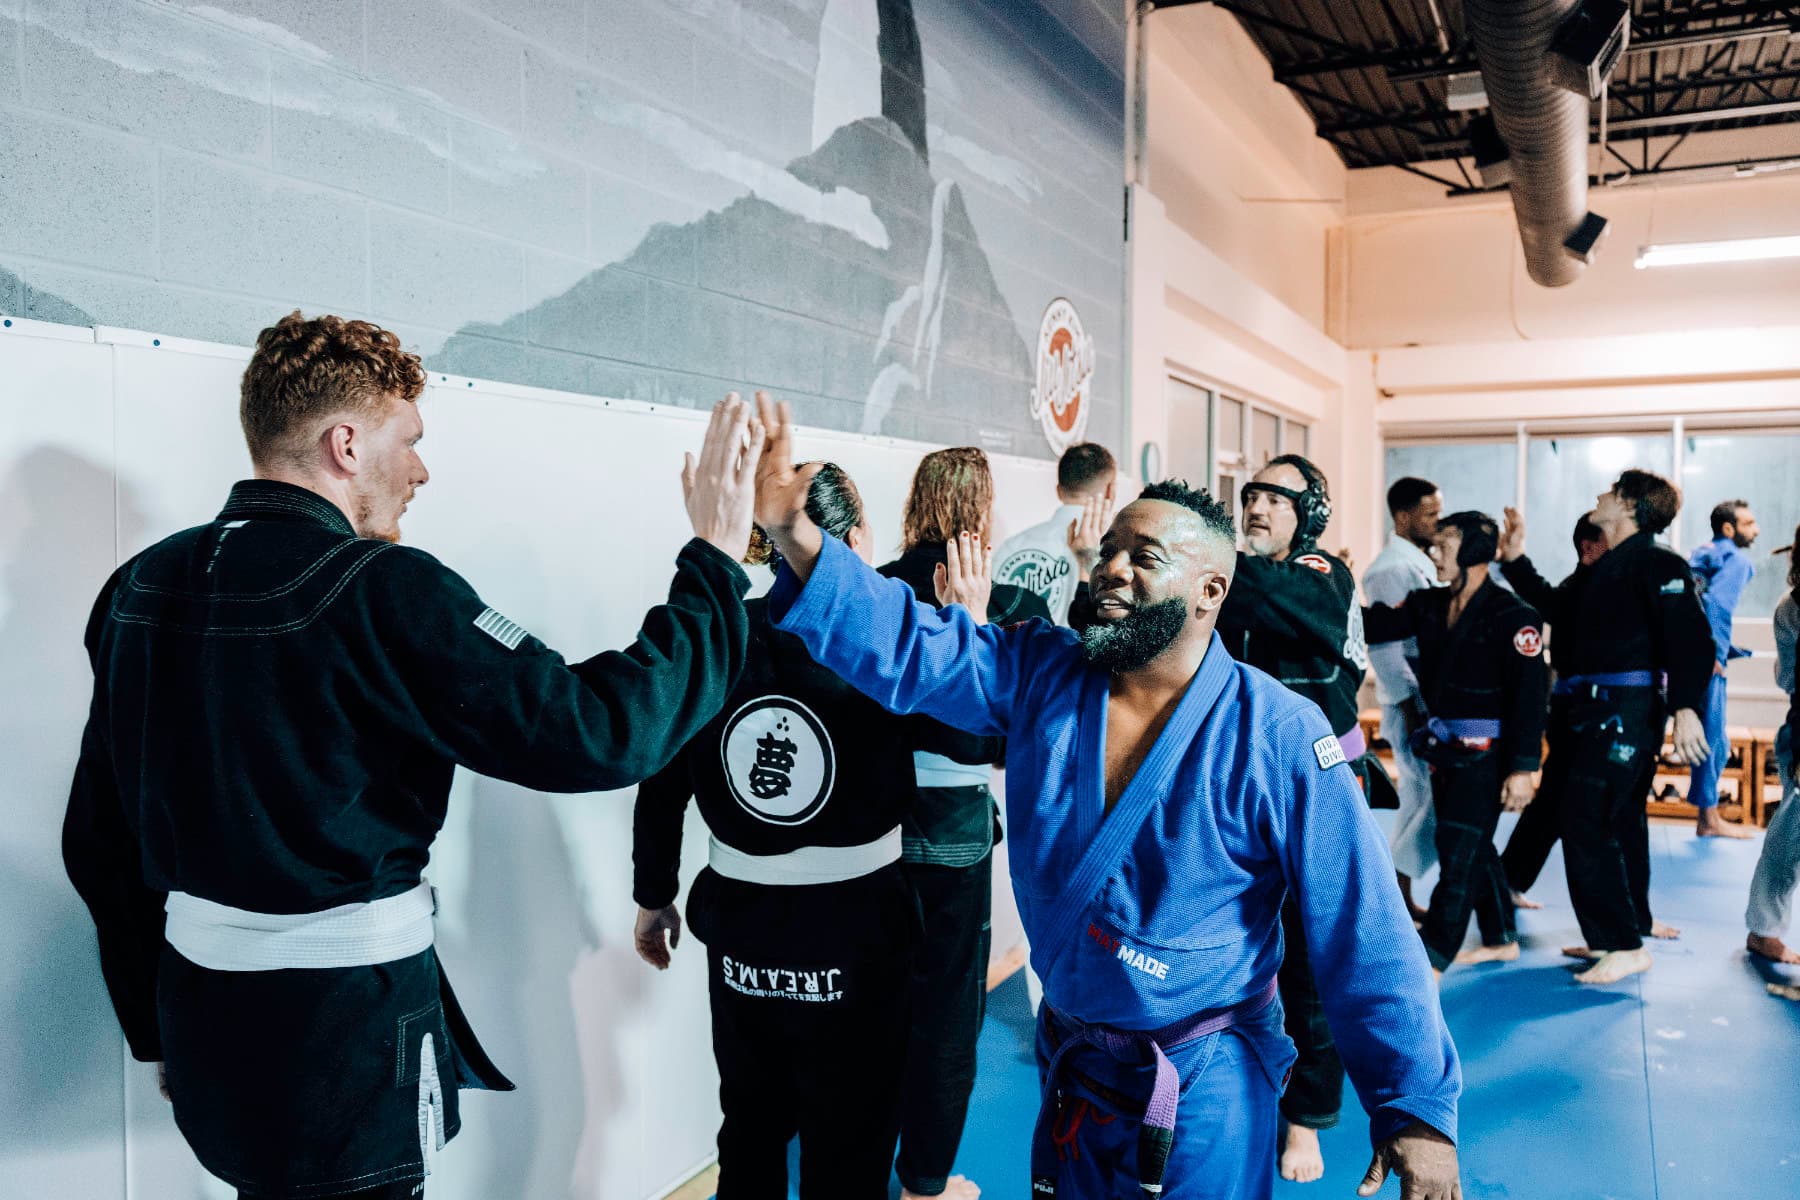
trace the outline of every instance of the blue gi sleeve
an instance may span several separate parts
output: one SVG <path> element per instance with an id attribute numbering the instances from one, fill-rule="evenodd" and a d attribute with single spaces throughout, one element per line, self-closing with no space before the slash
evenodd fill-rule
<path id="1" fill-rule="evenodd" d="M 917 601 L 906 582 L 882 577 L 839 540 L 826 537 L 816 564 L 804 585 L 784 564 L 769 595 L 769 611 L 777 627 L 800 637 L 815 660 L 892 712 L 926 714 L 952 727 L 983 736 L 1002 736 L 1009 732 L 1015 697 L 1025 676 L 1024 663 L 1037 636 L 1055 636 L 1055 628 L 1036 621 L 1008 628 L 976 624 L 960 605 L 940 610 Z"/>
<path id="2" fill-rule="evenodd" d="M 1455 1140 L 1462 1079 L 1459 1060 L 1443 1016 L 1426 955 L 1396 886 L 1386 842 L 1368 810 L 1355 774 L 1344 762 L 1321 712 L 1309 706 L 1282 720 L 1269 740 L 1271 780 L 1292 785 L 1282 857 L 1287 884 L 1298 900 L 1312 964 L 1332 1035 L 1371 1123 L 1371 1140 L 1377 1146 L 1417 1119 Z"/>

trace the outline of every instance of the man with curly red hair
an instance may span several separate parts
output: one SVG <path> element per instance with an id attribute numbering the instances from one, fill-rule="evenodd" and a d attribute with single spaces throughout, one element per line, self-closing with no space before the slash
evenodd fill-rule
<path id="1" fill-rule="evenodd" d="M 749 540 L 761 427 L 735 394 L 716 407 L 698 461 L 689 455 L 683 475 L 694 538 L 681 550 L 667 603 L 651 610 L 631 647 L 571 664 L 479 598 L 467 582 L 426 553 L 396 545 L 405 507 L 430 477 L 419 454 L 424 370 L 393 334 L 365 321 L 293 313 L 262 333 L 242 382 L 241 418 L 256 477 L 236 483 L 215 521 L 170 536 L 125 563 L 104 586 L 86 629 L 96 686 L 64 825 L 64 861 L 97 926 L 103 974 L 134 1058 L 156 1064 L 178 1125 L 203 1165 L 249 1198 L 397 1197 L 421 1193 L 431 1153 L 459 1129 L 457 1087 L 511 1089 L 478 1045 L 441 971 L 433 946 L 434 893 L 420 876 L 445 815 L 455 765 L 547 792 L 621 789 L 654 773 L 719 710 L 746 661 L 748 580 L 737 564 Z"/>

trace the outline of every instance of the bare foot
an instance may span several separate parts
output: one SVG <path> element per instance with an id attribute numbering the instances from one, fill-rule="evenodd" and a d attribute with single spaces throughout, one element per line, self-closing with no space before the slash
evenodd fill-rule
<path id="1" fill-rule="evenodd" d="M 1542 910 L 1544 905 L 1529 898 L 1525 893 L 1514 891 L 1511 895 L 1511 902 L 1515 908 L 1529 910 Z"/>
<path id="2" fill-rule="evenodd" d="M 1800 952 L 1790 948 L 1778 937 L 1767 937 L 1752 933 L 1747 936 L 1746 947 L 1751 954 L 1779 963 L 1800 964 Z"/>
<path id="3" fill-rule="evenodd" d="M 1772 983 L 1765 985 L 1769 994 L 1795 1001 L 1800 1001 L 1800 987 L 1792 985 Z"/>
<path id="4" fill-rule="evenodd" d="M 977 1200 L 980 1195 L 979 1187 L 962 1175 L 948 1177 L 944 1191 L 936 1197 L 921 1197 L 902 1188 L 902 1200 Z"/>
<path id="5" fill-rule="evenodd" d="M 1592 961 L 1601 957 L 1601 953 L 1590 949 L 1584 945 L 1564 946 L 1560 952 L 1567 957 Z"/>
<path id="6" fill-rule="evenodd" d="M 1719 815 L 1717 808 L 1700 808 L 1696 826 L 1696 837 L 1713 837 L 1742 840 L 1756 837 L 1754 832 L 1740 825 L 1727 821 Z"/>
<path id="7" fill-rule="evenodd" d="M 1458 964 L 1475 964 L 1493 962 L 1513 962 L 1520 958 L 1520 945 L 1514 941 L 1495 946 L 1484 945 L 1460 952 L 1453 961 Z"/>
<path id="8" fill-rule="evenodd" d="M 1573 977 L 1577 982 L 1585 984 L 1608 984 L 1620 981 L 1632 975 L 1648 971 L 1654 963 L 1648 951 L 1640 948 L 1636 950 L 1626 950 L 1606 952 L 1600 956 L 1592 968 Z"/>
<path id="9" fill-rule="evenodd" d="M 1279 1164 L 1280 1173 L 1283 1179 L 1292 1182 L 1315 1182 L 1323 1177 L 1324 1167 L 1318 1134 L 1315 1130 L 1289 1123 L 1287 1133 Z"/>
<path id="10" fill-rule="evenodd" d="M 1669 940 L 1678 939 L 1681 935 L 1681 930 L 1658 920 L 1653 920 L 1649 936 L 1656 939 Z"/>

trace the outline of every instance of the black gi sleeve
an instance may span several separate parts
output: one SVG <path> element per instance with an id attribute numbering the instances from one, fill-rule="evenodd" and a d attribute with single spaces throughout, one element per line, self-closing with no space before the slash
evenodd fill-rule
<path id="1" fill-rule="evenodd" d="M 1379 603 L 1365 606 L 1363 610 L 1365 636 L 1370 645 L 1402 641 L 1415 635 L 1422 604 L 1414 598 L 1429 594 L 1415 589 L 1400 605 L 1394 606 Z"/>
<path id="2" fill-rule="evenodd" d="M 633 896 L 639 907 L 656 911 L 674 903 L 680 891 L 679 874 L 684 815 L 694 790 L 684 754 L 638 786 L 633 816 Z"/>
<path id="3" fill-rule="evenodd" d="M 1716 648 L 1708 619 L 1698 597 L 1693 576 L 1684 560 L 1671 552 L 1653 553 L 1644 577 L 1649 593 L 1650 631 L 1656 666 L 1667 673 L 1670 710 L 1690 709 L 1703 711 L 1716 657 Z"/>
<path id="4" fill-rule="evenodd" d="M 1336 560 L 1315 552 L 1281 561 L 1238 552 L 1235 576 L 1220 613 L 1221 626 L 1301 640 L 1316 645 L 1325 657 L 1340 658 L 1349 636 L 1349 613 L 1356 600 L 1354 577 Z"/>
<path id="5" fill-rule="evenodd" d="M 1557 623 L 1563 616 L 1558 610 L 1556 588 L 1538 572 L 1528 556 L 1522 556 L 1514 560 L 1500 563 L 1501 573 L 1519 597 L 1553 623 Z"/>
<path id="6" fill-rule="evenodd" d="M 1500 617 L 1493 630 L 1496 637 L 1511 642 L 1495 648 L 1502 657 L 1503 726 L 1511 757 L 1505 768 L 1508 772 L 1535 771 L 1540 767 L 1544 732 L 1547 719 L 1548 668 L 1543 652 L 1543 619 L 1533 610 L 1516 608 Z"/>
<path id="7" fill-rule="evenodd" d="M 96 927 L 102 972 L 114 1008 L 133 1057 L 147 1063 L 163 1058 L 156 1006 L 157 977 L 163 941 L 166 894 L 149 887 L 143 878 L 141 846 L 118 789 L 99 683 L 102 671 L 98 658 L 99 631 L 119 576 L 115 575 L 101 594 L 90 617 L 85 644 L 96 673 L 96 690 L 83 736 L 62 832 L 62 849 L 66 873 L 89 910 Z"/>
<path id="8" fill-rule="evenodd" d="M 399 719 L 442 755 L 483 774 L 543 791 L 574 792 L 615 789 L 641 781 L 662 768 L 718 712 L 744 669 L 749 625 L 743 599 L 750 583 L 741 569 L 713 546 L 695 538 L 681 550 L 667 603 L 650 609 L 634 642 L 624 651 L 607 651 L 573 665 L 483 602 L 463 578 L 422 552 L 400 548 L 378 557 L 367 597 L 376 634 L 387 653 L 371 670 L 382 673 Z"/>

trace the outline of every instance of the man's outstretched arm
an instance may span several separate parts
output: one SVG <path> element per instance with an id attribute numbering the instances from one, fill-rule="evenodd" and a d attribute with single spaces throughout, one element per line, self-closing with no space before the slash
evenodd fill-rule
<path id="1" fill-rule="evenodd" d="M 1456 1179 L 1455 1142 L 1461 1082 L 1460 1064 L 1441 1012 L 1437 991 L 1424 950 L 1393 880 L 1393 867 L 1382 835 L 1369 813 L 1348 765 L 1320 766 L 1314 747 L 1330 735 L 1321 715 L 1314 710 L 1290 717 L 1271 737 L 1273 778 L 1291 782 L 1293 797 L 1283 847 L 1283 863 L 1290 888 L 1298 899 L 1312 963 L 1332 1033 L 1370 1121 L 1377 1161 L 1420 1188 L 1403 1194 L 1447 1200 Z"/>
<path id="2" fill-rule="evenodd" d="M 812 657 L 893 713 L 923 712 L 952 727 L 988 737 L 1007 734 L 1014 699 L 1024 673 L 1020 665 L 1036 637 L 1067 637 L 1037 623 L 1007 631 L 976 622 L 960 604 L 941 609 L 919 602 L 904 582 L 879 575 L 843 543 L 824 536 L 805 514 L 806 493 L 813 470 L 794 466 L 791 412 L 758 393 L 762 422 L 770 437 L 758 473 L 757 516 L 783 560 L 768 602 L 776 627 L 800 636 Z M 949 569 L 954 573 L 966 560 L 971 570 L 981 555 L 967 536 L 951 543 Z"/>

